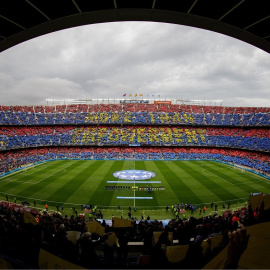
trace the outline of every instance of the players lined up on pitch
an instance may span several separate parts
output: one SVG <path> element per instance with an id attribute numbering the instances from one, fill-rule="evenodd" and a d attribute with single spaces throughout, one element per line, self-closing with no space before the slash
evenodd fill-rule
<path id="1" fill-rule="evenodd" d="M 146 192 L 158 191 L 165 190 L 165 186 L 150 186 L 146 185 L 142 186 L 142 185 L 137 186 L 132 185 L 132 186 L 112 185 L 106 185 L 105 188 L 105 190 L 109 190 L 116 191 L 114 190 L 129 191 L 148 191 Z M 139 184 L 138 182 L 137 184 Z"/>

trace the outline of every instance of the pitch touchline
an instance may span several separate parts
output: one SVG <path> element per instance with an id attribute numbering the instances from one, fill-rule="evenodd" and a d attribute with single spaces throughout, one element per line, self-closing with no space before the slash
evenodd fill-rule
<path id="1" fill-rule="evenodd" d="M 37 199 L 35 198 L 22 196 L 8 193 L 0 192 L 0 194 L 4 194 L 10 196 L 16 196 L 18 198 L 29 199 L 39 201 L 43 201 L 49 203 L 57 203 L 61 204 L 59 203 L 66 205 L 80 205 L 82 204 L 75 203 L 63 202 L 55 201 L 51 201 L 44 199 Z"/>
<path id="2" fill-rule="evenodd" d="M 247 200 L 248 196 L 246 197 L 234 199 L 223 201 L 215 201 L 214 203 L 230 202 L 235 201 Z M 206 202 L 208 203 L 192 203 L 192 205 L 207 205 L 209 204 L 210 206 L 211 202 Z M 112 208 L 117 207 L 116 205 L 114 206 L 109 206 L 97 205 L 103 208 L 102 209 L 113 207 Z M 151 206 L 151 208 L 154 208 L 155 207 L 160 209 L 161 207 L 161 209 L 167 207 L 165 206 Z M 149 207 L 149 205 L 147 206 L 139 206 L 140 208 L 143 207 L 147 207 L 145 208 Z M 176 202 L 175 204 L 177 204 Z"/>
<path id="3" fill-rule="evenodd" d="M 270 184 L 270 181 L 268 179 L 262 178 L 261 177 L 256 175 L 257 174 L 253 175 L 251 172 L 250 175 L 250 176 L 260 181 L 261 182 L 268 184 Z"/>
<path id="4" fill-rule="evenodd" d="M 49 203 L 57 203 L 67 205 L 80 205 L 82 204 L 67 202 L 51 201 L 44 199 L 38 199 L 30 197 L 26 197 L 18 195 L 8 193 L 0 192 L 0 194 L 5 194 L 9 196 L 17 196 L 19 198 L 29 199 L 39 201 L 43 201 Z M 215 202 L 214 203 L 228 202 L 240 200 L 247 199 L 247 197 L 243 197 L 243 198 L 234 199 L 225 201 L 221 201 Z M 206 205 L 211 203 L 209 202 L 205 203 L 191 203 L 194 205 Z M 110 206 L 96 205 L 102 207 L 99 209 L 105 209 L 105 207 L 118 207 L 116 206 Z M 151 206 L 151 207 L 164 208 L 167 206 Z M 148 207 L 150 206 L 139 206 L 142 207 Z M 149 210 L 145 209 L 147 210 L 145 211 L 151 211 Z M 111 210 L 113 209 L 109 209 L 107 210 Z"/>

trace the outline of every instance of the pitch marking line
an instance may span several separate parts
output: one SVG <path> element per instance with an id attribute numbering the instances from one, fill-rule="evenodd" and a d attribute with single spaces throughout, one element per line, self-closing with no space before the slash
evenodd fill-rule
<path id="1" fill-rule="evenodd" d="M 262 176 L 258 176 L 255 174 L 254 176 L 253 173 L 250 172 L 249 176 L 250 176 L 256 179 L 256 180 L 260 180 L 258 181 L 268 184 L 270 184 L 270 181 L 267 179 L 260 177 Z"/>
<path id="2" fill-rule="evenodd" d="M 6 193 L 0 192 L 0 194 L 5 194 L 11 197 L 14 196 L 18 197 L 16 198 L 27 199 L 35 200 L 37 201 L 51 203 L 55 203 L 67 205 L 78 205 L 78 206 L 82 204 L 80 204 L 65 202 L 53 201 L 49 200 L 51 201 L 44 199 L 42 199 L 38 198 L 40 199 L 30 197 L 18 196 L 18 195 Z"/>
<path id="3" fill-rule="evenodd" d="M 206 170 L 204 169 L 203 168 L 202 173 L 205 175 L 213 176 L 214 174 L 208 171 L 208 173 L 204 171 Z"/>
<path id="4" fill-rule="evenodd" d="M 16 182 L 24 184 L 25 183 L 33 184 L 33 182 L 26 181 L 14 180 L 4 179 L 6 180 L 2 180 L 2 182 Z"/>
<path id="5" fill-rule="evenodd" d="M 28 171 L 22 172 L 22 175 L 28 175 L 26 176 L 30 175 L 35 174 L 35 173 L 47 168 L 47 165 L 46 167 L 38 169 L 37 171 L 36 168 L 33 168 L 29 169 L 30 172 L 30 170 L 34 172 L 30 173 L 26 172 L 29 171 L 27 170 Z M 33 171 L 34 170 L 36 171 Z"/>
<path id="6" fill-rule="evenodd" d="M 21 181 L 16 179 L 14 180 L 10 179 L 12 180 L 8 179 L 2 180 L 4 183 L 4 181 L 13 182 L 17 182 L 23 184 L 30 184 L 34 185 L 46 179 L 51 176 L 56 174 L 64 170 L 64 173 L 63 171 L 62 175 L 66 173 L 66 168 L 70 167 L 72 164 L 68 166 L 59 170 L 52 174 L 44 178 L 37 182 L 25 181 Z M 47 168 L 46 166 L 45 168 Z"/>
<path id="7" fill-rule="evenodd" d="M 233 185 L 233 184 L 222 177 L 219 176 L 211 172 L 206 169 L 203 169 L 202 172 L 203 174 L 208 175 L 212 175 L 217 177 L 223 180 L 232 185 Z M 203 171 L 207 170 L 208 172 L 209 173 L 211 174 L 207 174 L 207 173 Z"/>
<path id="8" fill-rule="evenodd" d="M 249 171 L 245 168 L 242 168 L 235 166 L 227 164 L 222 164 L 224 165 L 230 168 L 230 169 L 235 171 L 239 173 L 241 171 L 239 170 L 244 170 L 244 172 L 241 172 L 241 175 L 245 174 L 249 174 L 247 175 L 250 176 L 262 182 L 264 182 L 268 184 L 270 184 L 270 181 L 262 176 L 258 175 L 255 173 Z"/>
<path id="9" fill-rule="evenodd" d="M 262 176 L 258 175 L 255 173 L 248 171 L 244 168 L 243 169 L 246 172 L 244 173 L 249 175 L 247 176 L 249 176 L 259 181 L 253 182 L 246 182 L 249 183 L 255 183 L 262 182 L 268 184 L 270 184 L 270 181 Z M 241 170 L 239 169 L 243 170 L 241 168 L 237 167 L 234 168 L 238 168 L 236 169 Z M 230 165 L 225 164 L 225 165 L 230 166 Z M 232 170 L 234 169 L 232 168 L 231 168 Z"/>
<path id="10" fill-rule="evenodd" d="M 16 177 L 18 175 L 29 175 L 33 174 L 38 171 L 39 171 L 48 167 L 46 161 L 46 164 L 40 164 L 34 165 L 35 167 L 31 167 L 25 168 L 30 170 L 31 170 L 31 171 L 36 169 L 36 167 L 39 167 L 39 168 L 45 165 L 46 167 L 36 171 L 32 173 L 27 174 L 27 172 L 22 170 L 24 170 L 24 168 L 20 168 L 22 169 L 15 172 L 13 172 L 10 174 L 3 176 L 0 177 L 0 184 L 3 181 L 14 182 L 31 183 L 33 182 L 25 182 L 17 180 L 18 179 L 13 180 L 11 179 L 15 176 Z"/>
<path id="11" fill-rule="evenodd" d="M 259 181 L 249 182 L 240 183 L 234 184 L 232 185 L 240 185 L 249 184 L 253 184 L 262 182 L 260 179 Z"/>
<path id="12" fill-rule="evenodd" d="M 14 182 L 18 182 L 23 184 L 26 183 L 34 185 L 39 183 L 43 181 L 51 176 L 52 176 L 62 171 L 65 171 L 61 174 L 64 175 L 66 172 L 66 168 L 70 167 L 72 164 L 68 166 L 59 170 L 52 174 L 36 182 L 32 182 L 28 181 L 25 182 L 17 180 L 7 180 L 5 181 Z"/>
<path id="13" fill-rule="evenodd" d="M 56 174 L 64 170 L 64 173 L 62 173 L 62 175 L 65 174 L 66 172 L 66 168 L 70 167 L 71 165 L 68 166 L 62 169 L 55 172 L 56 173 L 51 174 L 48 176 L 34 183 L 31 184 L 35 184 L 34 185 L 39 183 Z"/>
<path id="14" fill-rule="evenodd" d="M 60 174 L 63 175 L 66 173 L 66 168 L 67 168 L 73 165 L 75 163 L 73 163 L 68 166 L 63 168 L 48 176 L 42 179 L 37 182 L 33 183 L 34 185 L 39 183 L 52 176 L 64 170 L 64 172 Z"/>
<path id="15" fill-rule="evenodd" d="M 249 176 L 253 177 L 255 179 L 259 181 L 250 182 L 238 183 L 234 184 L 229 182 L 223 178 L 221 176 L 220 178 L 229 183 L 232 185 L 237 185 L 258 183 L 261 182 L 268 184 L 270 184 L 270 181 L 266 180 L 268 179 L 261 179 L 261 177 L 255 174 L 255 175 L 251 172 L 247 171 L 244 169 L 242 170 L 245 170 L 245 173 L 249 173 Z M 208 170 L 209 174 L 203 171 L 208 169 L 203 169 L 202 172 L 203 174 L 208 175 L 214 175 L 219 177 L 220 176 L 216 175 L 213 173 L 209 171 Z M 230 167 L 232 166 L 225 164 L 226 165 Z M 240 170 L 240 168 L 236 167 L 236 168 Z M 232 170 L 234 169 L 232 168 L 231 168 Z"/>
<path id="16" fill-rule="evenodd" d="M 44 178 L 37 182 L 26 181 L 14 180 L 10 180 L 6 179 L 8 180 L 2 180 L 5 181 L 12 182 L 16 182 L 24 184 L 26 183 L 27 184 L 32 184 L 34 185 L 50 177 L 51 176 L 52 176 L 58 173 L 59 172 L 63 171 L 64 169 L 64 173 L 62 173 L 62 175 L 66 173 L 66 169 L 67 167 L 64 168 Z"/>
<path id="17" fill-rule="evenodd" d="M 258 177 L 254 177 L 253 175 L 250 175 L 259 181 L 250 182 L 238 183 L 235 184 L 231 183 L 223 178 L 221 176 L 220 178 L 229 183 L 232 185 L 241 185 L 248 184 L 253 183 L 251 184 L 256 183 L 263 182 L 263 180 L 259 180 Z M 220 177 L 217 175 L 216 175 L 213 173 L 209 171 L 208 170 L 209 174 L 206 173 L 202 171 L 205 175 L 212 175 Z M 270 183 L 266 183 L 269 184 L 270 184 Z M 205 168 L 204 170 L 206 170 Z"/>

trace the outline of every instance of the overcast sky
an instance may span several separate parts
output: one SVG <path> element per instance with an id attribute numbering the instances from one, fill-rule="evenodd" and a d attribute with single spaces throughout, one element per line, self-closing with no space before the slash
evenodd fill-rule
<path id="1" fill-rule="evenodd" d="M 25 42 L 0 53 L 0 81 L 1 105 L 45 105 L 47 99 L 123 98 L 124 94 L 131 95 L 140 94 L 144 97 L 155 95 L 160 95 L 160 99 L 182 99 L 223 100 L 223 106 L 270 106 L 270 54 L 243 42 L 217 33 L 190 27 L 162 23 L 146 22 L 116 22 L 110 23 L 96 24 L 74 28 L 53 33 Z"/>

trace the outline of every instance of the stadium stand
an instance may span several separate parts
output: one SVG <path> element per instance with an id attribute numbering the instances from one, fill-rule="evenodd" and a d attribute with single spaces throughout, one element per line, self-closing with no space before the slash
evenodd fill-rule
<path id="1" fill-rule="evenodd" d="M 199 128 L 184 126 L 186 127 L 177 126 L 173 127 L 147 126 L 125 126 L 121 127 L 117 126 L 92 126 L 88 127 L 82 126 L 47 126 L 42 126 L 24 127 L 18 126 L 14 127 L 6 126 L 0 128 L 1 150 L 43 146 L 70 145 L 96 145 L 100 143 L 107 146 L 114 145 L 128 146 L 134 144 L 148 146 L 158 146 L 162 145 L 173 146 L 197 146 L 220 147 L 224 147 L 264 151 L 269 152 L 270 148 L 270 131 L 266 128 L 233 128 L 207 127 Z"/>
<path id="2" fill-rule="evenodd" d="M 213 159 L 236 164 L 258 170 L 263 173 L 269 173 L 270 131 L 269 127 L 270 121 L 270 108 L 255 108 L 187 105 L 167 104 L 153 104 L 126 103 L 122 104 L 90 104 L 44 106 L 1 106 L 0 117 L 0 149 L 1 160 L 6 159 L 1 164 L 1 172 L 5 173 L 30 163 L 51 159 L 75 157 L 79 158 L 136 159 Z M 8 162 L 7 156 L 14 156 L 14 160 L 20 160 L 20 162 Z M 109 152 L 110 147 L 114 147 L 114 153 Z M 130 146 L 137 146 L 137 149 L 129 149 Z M 93 147 L 86 150 L 83 146 Z M 22 158 L 23 152 L 26 158 Z M 167 147 L 161 150 L 163 146 Z"/>
<path id="3" fill-rule="evenodd" d="M 270 122 L 269 112 L 269 108 L 237 108 L 214 106 L 179 105 L 171 104 L 107 104 L 83 105 L 67 105 L 45 106 L 1 106 L 0 121 L 0 125 L 25 125 L 62 124 L 129 124 L 169 124 L 219 126 L 268 126 Z M 46 121 L 49 117 L 49 122 Z"/>

